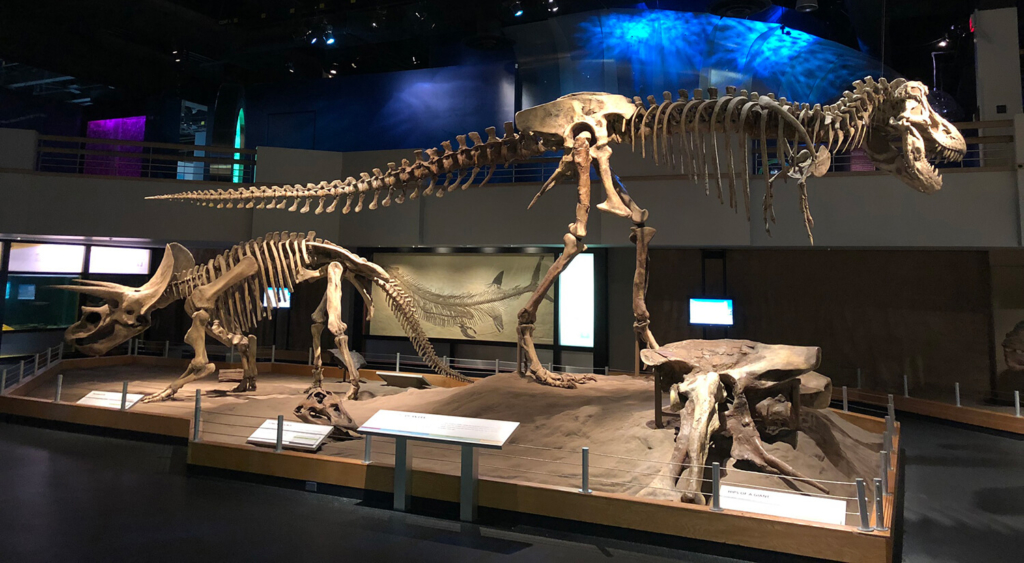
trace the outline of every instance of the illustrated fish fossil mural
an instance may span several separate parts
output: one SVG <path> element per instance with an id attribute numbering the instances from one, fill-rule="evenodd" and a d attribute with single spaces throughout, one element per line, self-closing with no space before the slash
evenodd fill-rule
<path id="1" fill-rule="evenodd" d="M 480 290 L 452 293 L 435 290 L 404 271 L 398 266 L 385 266 L 385 270 L 403 287 L 412 298 L 417 307 L 417 314 L 421 321 L 443 328 L 458 327 L 465 338 L 476 338 L 478 333 L 476 327 L 491 321 L 498 332 L 502 332 L 504 328 L 503 313 L 511 301 L 520 296 L 532 294 L 538 287 L 543 259 L 537 261 L 529 284 L 510 287 L 503 287 L 504 270 L 500 271 L 489 284 Z M 551 301 L 550 296 L 544 298 Z"/>

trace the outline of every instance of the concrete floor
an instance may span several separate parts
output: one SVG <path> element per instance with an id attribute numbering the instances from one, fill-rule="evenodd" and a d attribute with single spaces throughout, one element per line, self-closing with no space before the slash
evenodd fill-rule
<path id="1" fill-rule="evenodd" d="M 255 483 L 185 470 L 184 447 L 74 433 L 0 422 L 0 561 L 207 561 L 277 560 L 410 561 L 780 561 L 777 555 L 700 542 L 550 520 L 515 518 L 506 514 L 482 514 L 485 525 L 463 525 L 452 520 L 450 506 L 413 506 L 419 514 L 402 514 L 387 510 L 388 498 L 353 499 L 345 496 L 306 493 L 290 483 Z M 906 449 L 904 561 L 1020 561 L 1024 552 L 1024 440 L 951 426 L 927 420 L 903 417 Z"/>

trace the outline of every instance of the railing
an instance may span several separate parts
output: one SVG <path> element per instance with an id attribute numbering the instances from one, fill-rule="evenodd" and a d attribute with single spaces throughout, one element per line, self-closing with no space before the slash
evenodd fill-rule
<path id="1" fill-rule="evenodd" d="M 41 135 L 38 138 L 36 171 L 90 175 L 216 181 L 243 183 L 253 183 L 257 150 L 162 143 Z"/>
<path id="2" fill-rule="evenodd" d="M 0 396 L 8 389 L 12 388 L 46 370 L 55 362 L 60 361 L 63 357 L 63 343 L 62 343 L 30 356 L 25 359 L 0 365 Z"/>

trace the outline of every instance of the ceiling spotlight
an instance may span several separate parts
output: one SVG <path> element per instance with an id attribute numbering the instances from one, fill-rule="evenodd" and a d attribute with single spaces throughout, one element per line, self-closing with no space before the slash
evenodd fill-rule
<path id="1" fill-rule="evenodd" d="M 335 69 L 331 69 L 328 74 L 335 75 L 337 74 L 337 70 Z"/>
<path id="2" fill-rule="evenodd" d="M 559 8 L 555 0 L 548 0 L 548 8 L 549 12 L 553 13 L 557 12 Z"/>
<path id="3" fill-rule="evenodd" d="M 293 73 L 296 71 L 292 62 L 288 62 L 285 66 L 289 73 Z"/>
<path id="4" fill-rule="evenodd" d="M 335 38 L 333 34 L 333 27 L 330 25 L 326 25 L 324 28 L 324 36 L 325 44 L 329 45 L 333 45 L 335 42 Z"/>
<path id="5" fill-rule="evenodd" d="M 948 46 L 949 42 L 948 34 L 946 34 L 937 43 L 938 47 L 943 47 L 943 48 Z"/>
<path id="6" fill-rule="evenodd" d="M 412 58 L 413 65 L 418 64 L 418 61 L 416 57 L 414 55 Z"/>
<path id="7" fill-rule="evenodd" d="M 517 1 L 513 2 L 511 6 L 511 10 L 514 17 L 521 17 L 524 13 L 521 2 L 517 0 Z"/>
<path id="8" fill-rule="evenodd" d="M 795 7 L 796 10 L 800 12 L 810 12 L 818 10 L 818 4 L 817 0 L 797 0 Z"/>
<path id="9" fill-rule="evenodd" d="M 357 68 L 357 64 L 354 62 L 352 62 L 351 65 L 352 68 L 355 69 Z"/>

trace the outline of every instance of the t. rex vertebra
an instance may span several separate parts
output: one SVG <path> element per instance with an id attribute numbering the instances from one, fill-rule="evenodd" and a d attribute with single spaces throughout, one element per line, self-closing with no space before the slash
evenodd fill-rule
<path id="1" fill-rule="evenodd" d="M 771 94 L 763 96 L 729 87 L 721 98 L 716 88 L 709 88 L 707 100 L 699 89 L 690 94 L 682 89 L 676 99 L 667 91 L 662 102 L 648 95 L 646 107 L 640 99 L 605 93 L 577 93 L 516 113 L 517 134 L 511 122 L 500 139 L 490 127 L 485 141 L 476 133 L 457 138 L 460 146 L 456 150 L 446 141 L 442 150 L 416 151 L 414 162 L 388 163 L 388 170 L 316 184 L 193 191 L 149 198 L 189 201 L 219 208 L 273 208 L 308 213 L 314 199 L 320 199 L 315 213 L 334 211 L 345 197 L 344 213 L 361 210 L 366 196 L 372 192 L 369 210 L 419 197 L 422 180 L 428 182 L 424 195 L 468 188 L 483 168 L 489 168 L 481 184 L 486 183 L 497 167 L 555 150 L 565 150 L 558 169 L 543 185 L 529 206 L 559 181 L 576 175 L 578 195 L 575 220 L 563 238 L 564 249 L 519 315 L 519 346 L 526 354 L 526 373 L 541 383 L 572 388 L 586 376 L 556 375 L 545 370 L 536 355 L 531 336 L 540 300 L 570 261 L 583 250 L 590 207 L 590 167 L 594 161 L 607 196 L 597 209 L 632 220 L 631 239 L 638 249 L 633 288 L 634 328 L 638 339 L 649 348 L 656 348 L 644 299 L 648 276 L 648 246 L 656 230 L 645 225 L 649 213 L 634 202 L 610 168 L 611 143 L 625 143 L 653 156 L 656 163 L 678 166 L 683 176 L 704 185 L 708 194 L 713 175 L 720 201 L 723 197 L 722 168 L 718 145 L 724 145 L 730 206 L 738 207 L 735 191 L 736 168 L 733 136 L 743 152 L 742 173 L 744 203 L 749 217 L 750 138 L 759 141 L 761 170 L 767 185 L 762 205 L 766 230 L 774 219 L 773 189 L 776 179 L 797 179 L 801 208 L 809 237 L 813 223 L 807 202 L 806 179 L 826 173 L 833 152 L 862 147 L 878 168 L 890 172 L 918 191 L 930 193 L 941 188 L 941 177 L 928 159 L 961 160 L 967 148 L 963 136 L 927 104 L 927 86 L 915 81 L 867 78 L 854 84 L 837 103 L 827 106 L 792 103 Z M 772 177 L 768 169 L 769 140 L 775 140 L 775 154 L 781 170 Z"/>
<path id="2" fill-rule="evenodd" d="M 367 318 L 374 313 L 369 284 L 374 284 L 383 291 L 387 305 L 394 313 L 418 352 L 437 373 L 462 381 L 467 379 L 441 362 L 416 319 L 413 301 L 381 267 L 337 245 L 302 233 L 275 233 L 237 245 L 204 264 L 197 265 L 190 252 L 177 243 L 168 244 L 162 262 L 151 280 L 139 288 L 91 280 L 77 280 L 81 285 L 55 287 L 101 298 L 105 303 L 97 307 L 84 306 L 81 320 L 67 329 L 64 337 L 79 350 L 90 355 L 100 355 L 149 328 L 152 312 L 184 298 L 184 307 L 193 322 L 184 339 L 196 352 L 185 373 L 165 389 L 144 398 L 145 402 L 170 398 L 185 384 L 213 373 L 216 366 L 207 357 L 204 338 L 207 334 L 227 346 L 236 346 L 240 352 L 244 375 L 235 392 L 256 390 L 256 338 L 245 334 L 263 318 L 272 318 L 278 288 L 293 290 L 294 286 L 310 280 L 327 277 L 328 288 L 312 317 L 314 361 L 312 390 L 321 387 L 323 375 L 320 339 L 325 326 L 329 329 L 342 356 L 351 386 L 348 398 L 356 399 L 359 391 L 359 373 L 348 349 L 345 323 L 341 315 L 341 283 L 348 279 L 367 303 Z"/>

